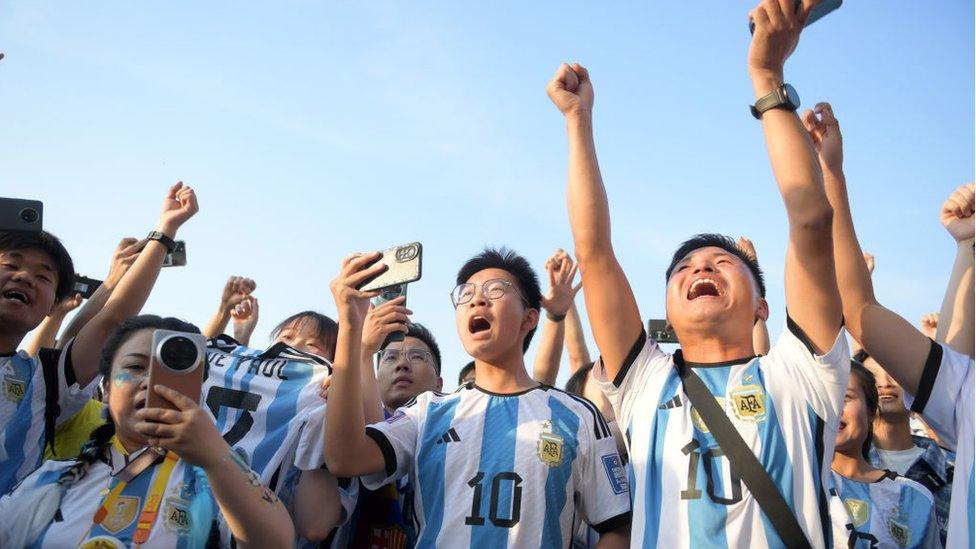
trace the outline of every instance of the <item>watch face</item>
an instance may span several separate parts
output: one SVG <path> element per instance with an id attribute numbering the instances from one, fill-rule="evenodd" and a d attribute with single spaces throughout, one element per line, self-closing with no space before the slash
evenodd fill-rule
<path id="1" fill-rule="evenodd" d="M 798 108 L 800 105 L 800 99 L 797 92 L 793 86 L 789 84 L 784 84 L 784 88 L 786 92 L 789 101 L 794 109 Z"/>

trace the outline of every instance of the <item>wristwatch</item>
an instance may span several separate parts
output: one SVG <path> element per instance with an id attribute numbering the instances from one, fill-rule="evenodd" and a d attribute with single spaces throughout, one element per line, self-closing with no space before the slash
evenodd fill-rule
<path id="1" fill-rule="evenodd" d="M 175 250 L 176 242 L 171 238 L 162 232 L 158 231 L 152 231 L 147 235 L 147 240 L 153 240 L 157 241 L 166 246 L 167 250 L 171 253 Z"/>
<path id="2" fill-rule="evenodd" d="M 757 119 L 761 119 L 763 113 L 774 108 L 781 108 L 796 111 L 800 105 L 800 99 L 795 89 L 789 84 L 785 83 L 765 96 L 759 99 L 755 104 L 750 106 L 751 113 Z"/>

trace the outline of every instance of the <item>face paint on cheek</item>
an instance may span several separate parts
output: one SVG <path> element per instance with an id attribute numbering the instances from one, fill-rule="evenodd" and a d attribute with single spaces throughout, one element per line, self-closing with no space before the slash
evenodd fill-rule
<path id="1" fill-rule="evenodd" d="M 124 384 L 137 381 L 137 378 L 131 374 L 127 372 L 117 373 L 113 378 L 113 386 L 118 387 L 122 386 Z"/>

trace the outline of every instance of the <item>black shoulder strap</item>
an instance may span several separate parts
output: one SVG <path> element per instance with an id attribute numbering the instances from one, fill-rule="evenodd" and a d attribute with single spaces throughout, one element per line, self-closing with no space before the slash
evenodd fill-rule
<path id="1" fill-rule="evenodd" d="M 44 424 L 44 446 L 41 451 L 50 446 L 52 454 L 56 456 L 54 442 L 56 427 L 56 422 L 61 412 L 59 401 L 59 383 L 57 370 L 59 363 L 59 352 L 49 349 L 41 349 L 38 354 L 39 365 L 42 369 L 45 389 Z"/>
<path id="2" fill-rule="evenodd" d="M 685 392 L 704 423 L 717 441 L 722 451 L 729 460 L 732 471 L 742 479 L 766 516 L 787 548 L 810 548 L 810 544 L 785 499 L 753 452 L 746 444 L 716 400 L 698 375 L 685 365 L 679 364 L 679 371 Z"/>

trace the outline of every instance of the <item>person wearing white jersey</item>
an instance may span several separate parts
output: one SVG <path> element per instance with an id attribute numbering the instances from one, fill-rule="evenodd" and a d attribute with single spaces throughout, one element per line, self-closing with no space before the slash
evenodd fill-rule
<path id="1" fill-rule="evenodd" d="M 910 323 L 877 301 L 853 223 L 843 168 L 843 147 L 839 124 L 829 104 L 824 103 L 804 114 L 804 122 L 818 149 L 827 193 L 834 212 L 832 223 L 838 282 L 843 301 L 845 323 L 852 336 L 904 389 L 906 406 L 920 414 L 948 448 L 956 453 L 946 547 L 972 547 L 974 542 L 974 437 L 974 323 L 974 217 L 974 187 L 971 183 L 958 188 L 943 204 L 940 215 L 942 223 L 957 244 L 956 258 L 944 300 L 935 340 L 928 338 Z"/>
<path id="2" fill-rule="evenodd" d="M 459 272 L 452 300 L 456 310 L 456 323 L 463 346 L 475 360 L 475 380 L 451 394 L 424 392 L 384 422 L 365 426 L 358 369 L 362 327 L 372 293 L 355 289 L 362 281 L 383 271 L 379 253 L 358 254 L 345 259 L 332 287 L 339 314 L 339 334 L 326 433 L 326 452 L 329 469 L 337 474 L 362 475 L 364 484 L 371 488 L 408 475 L 415 489 L 414 510 L 419 547 L 567 547 L 571 541 L 574 516 L 581 516 L 601 534 L 601 547 L 626 546 L 630 514 L 628 484 L 612 435 L 593 403 L 533 381 L 526 370 L 523 356 L 538 322 L 541 294 L 536 276 L 525 259 L 510 251 L 488 249 L 468 261 Z"/>
<path id="3" fill-rule="evenodd" d="M 776 98 L 775 107 L 754 113 L 761 119 L 774 176 L 785 204 L 789 227 L 785 275 L 787 327 L 765 357 L 754 356 L 753 325 L 769 316 L 759 265 L 728 237 L 701 234 L 680 246 L 666 272 L 666 315 L 682 348 L 671 356 L 646 336 L 635 296 L 612 247 L 609 207 L 596 156 L 592 128 L 593 88 L 587 70 L 580 66 L 561 65 L 547 90 L 566 121 L 569 140 L 568 207 L 576 254 L 582 272 L 588 316 L 601 357 L 593 374 L 602 380 L 622 430 L 628 434 L 628 451 L 633 474 L 633 510 L 632 547 L 782 547 L 785 543 L 757 498 L 732 469 L 727 457 L 689 400 L 681 376 L 698 375 L 744 442 L 789 508 L 779 515 L 793 518 L 794 529 L 814 548 L 831 544 L 828 498 L 829 464 L 849 370 L 848 348 L 842 329 L 841 305 L 834 273 L 830 228 L 831 215 L 814 149 L 797 114 L 795 92 L 784 82 L 783 64 L 795 47 L 812 2 L 804 2 L 795 13 L 792 0 L 761 3 L 750 15 L 756 26 L 747 61 L 756 98 Z M 675 203 L 662 193 L 648 195 L 651 204 Z M 687 196 L 688 215 L 694 215 L 695 197 Z M 651 206 L 650 220 L 665 211 Z"/>
<path id="4" fill-rule="evenodd" d="M 49 460 L 0 501 L 0 547 L 116 549 L 132 546 L 170 548 L 203 547 L 213 540 L 221 547 L 233 547 L 231 538 L 212 539 L 215 524 L 224 523 L 240 547 L 284 547 L 291 544 L 295 533 L 285 507 L 220 436 L 211 419 L 193 400 L 172 389 L 156 385 L 156 392 L 177 409 L 147 408 L 149 363 L 155 329 L 200 333 L 195 326 L 173 318 L 144 315 L 125 320 L 105 344 L 100 369 L 112 381 L 105 387 L 109 421 L 96 429 L 77 460 Z"/>
<path id="5" fill-rule="evenodd" d="M 0 407 L 0 493 L 5 493 L 40 465 L 44 447 L 52 444 L 56 426 L 70 418 L 85 406 L 97 387 L 99 354 L 110 331 L 128 317 L 138 314 L 153 287 L 167 249 L 171 246 L 178 230 L 198 209 L 195 192 L 189 187 L 177 182 L 167 193 L 157 225 L 134 263 L 121 278 L 102 309 L 81 328 L 76 337 L 59 349 L 42 349 L 36 358 L 16 349 L 25 335 L 40 324 L 43 318 L 52 311 L 56 303 L 70 294 L 73 288 L 74 268 L 68 253 L 56 238 L 46 232 L 36 233 L 0 232 L 0 378 L 3 390 Z"/>
<path id="6" fill-rule="evenodd" d="M 940 533 L 935 517 L 934 499 L 930 491 L 920 484 L 893 471 L 876 468 L 866 460 L 872 443 L 872 424 L 878 409 L 878 393 L 873 374 L 860 363 L 852 360 L 850 377 L 838 432 L 832 466 L 834 486 L 831 492 L 843 503 L 844 511 L 832 515 L 835 533 L 835 547 L 853 547 L 928 548 L 941 546 Z"/>

